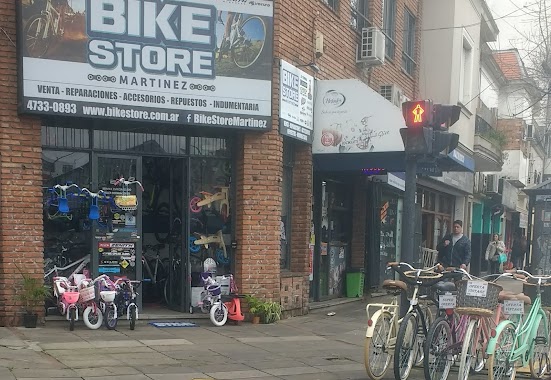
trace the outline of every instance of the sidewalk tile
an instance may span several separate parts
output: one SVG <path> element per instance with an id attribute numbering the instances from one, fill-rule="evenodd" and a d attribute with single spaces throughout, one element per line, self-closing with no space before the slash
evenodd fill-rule
<path id="1" fill-rule="evenodd" d="M 323 370 L 313 367 L 304 366 L 304 367 L 277 368 L 275 369 L 264 369 L 263 371 L 272 375 L 279 376 L 295 375 L 308 374 L 324 372 Z"/>
<path id="2" fill-rule="evenodd" d="M 148 374 L 149 377 L 154 380 L 210 380 L 214 379 L 202 373 L 188 373 L 186 374 Z"/>
<path id="3" fill-rule="evenodd" d="M 79 376 L 84 377 L 97 376 L 132 375 L 141 374 L 143 373 L 132 367 L 126 367 L 116 366 L 114 367 L 98 367 L 75 369 L 75 371 Z"/>
<path id="4" fill-rule="evenodd" d="M 249 370 L 247 371 L 240 371 L 218 372 L 208 372 L 207 375 L 215 379 L 222 379 L 231 380 L 242 379 L 255 378 L 266 377 L 267 373 L 256 370 Z"/>
<path id="5" fill-rule="evenodd" d="M 137 347 L 142 347 L 143 345 L 141 342 L 134 340 L 91 340 L 88 342 L 93 346 L 99 348 L 116 348 Z"/>
<path id="6" fill-rule="evenodd" d="M 79 341 L 81 342 L 75 342 L 53 343 L 42 343 L 38 345 L 44 350 L 68 350 L 86 348 L 92 348 L 94 347 L 91 343 L 83 341 Z"/>
<path id="7" fill-rule="evenodd" d="M 157 339 L 155 340 L 140 340 L 141 343 L 147 346 L 167 346 L 186 345 L 193 345 L 193 343 L 185 339 Z"/>
<path id="8" fill-rule="evenodd" d="M 41 379 L 48 378 L 71 378 L 78 377 L 77 373 L 71 369 L 13 369 L 12 372 L 17 378 L 37 378 Z"/>
<path id="9" fill-rule="evenodd" d="M 143 374 L 138 374 L 140 375 L 130 375 L 116 376 L 116 380 L 151 380 L 151 378 Z M 100 377 L 83 377 L 84 380 L 113 380 L 113 376 L 102 376 Z"/>

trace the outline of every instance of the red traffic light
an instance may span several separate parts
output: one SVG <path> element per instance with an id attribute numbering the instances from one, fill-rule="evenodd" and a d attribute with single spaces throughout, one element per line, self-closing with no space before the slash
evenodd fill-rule
<path id="1" fill-rule="evenodd" d="M 419 101 L 414 101 L 404 102 L 402 105 L 402 110 L 405 123 L 407 127 L 428 127 L 432 125 L 433 117 L 433 105 L 431 100 L 423 100 Z"/>

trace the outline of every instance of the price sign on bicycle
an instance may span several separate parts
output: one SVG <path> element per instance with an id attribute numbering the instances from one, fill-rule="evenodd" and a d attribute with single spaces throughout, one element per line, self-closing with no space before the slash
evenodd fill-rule
<path id="1" fill-rule="evenodd" d="M 479 297 L 486 297 L 487 295 L 488 287 L 488 283 L 484 281 L 468 281 L 466 291 L 466 295 L 468 296 Z"/>

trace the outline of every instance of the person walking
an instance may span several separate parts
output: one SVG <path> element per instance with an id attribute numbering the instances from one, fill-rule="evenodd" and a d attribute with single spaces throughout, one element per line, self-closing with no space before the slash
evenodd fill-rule
<path id="1" fill-rule="evenodd" d="M 526 252 L 527 246 L 527 241 L 525 235 L 517 235 L 514 240 L 511 251 L 511 260 L 513 264 L 516 269 L 523 269 L 524 257 Z"/>
<path id="2" fill-rule="evenodd" d="M 502 263 L 500 259 L 500 255 L 505 252 L 505 246 L 504 242 L 500 240 L 499 234 L 493 234 L 492 239 L 489 243 L 486 250 L 485 258 L 488 262 L 489 274 L 497 274 L 503 272 L 503 268 Z"/>
<path id="3" fill-rule="evenodd" d="M 467 237 L 463 235 L 463 223 L 460 219 L 453 222 L 453 234 L 447 234 L 437 246 L 438 256 L 438 262 L 445 267 L 455 267 L 467 270 L 468 265 L 470 264 L 471 256 L 471 242 Z"/>

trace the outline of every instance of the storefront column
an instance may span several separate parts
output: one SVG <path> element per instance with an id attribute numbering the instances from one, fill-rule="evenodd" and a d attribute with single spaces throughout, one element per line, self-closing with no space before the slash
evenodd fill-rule
<path id="1" fill-rule="evenodd" d="M 0 109 L 0 280 L 0 326 L 12 326 L 18 324 L 23 310 L 17 298 L 17 290 L 21 288 L 22 277 L 20 272 L 40 278 L 43 276 L 43 248 L 41 170 L 41 124 L 39 119 L 28 117 L 19 117 L 17 111 L 17 73 L 15 24 L 16 16 L 15 7 L 17 2 L 0 2 L 0 17 L 3 21 L 3 29 L 0 38 L 0 54 L 3 58 L 0 63 L 0 97 L 2 105 Z M 41 314 L 44 309 L 40 307 L 36 311 Z"/>
<path id="2" fill-rule="evenodd" d="M 352 268 L 364 268 L 365 264 L 366 248 L 365 249 L 366 242 L 365 235 L 367 231 L 366 228 L 366 223 L 367 217 L 366 212 L 367 192 L 364 184 L 366 180 L 364 176 L 355 178 L 354 189 L 354 197 L 352 210 L 353 214 L 351 250 L 351 260 L 350 264 Z M 374 233 L 374 226 L 371 226 L 370 233 Z"/>
<path id="3" fill-rule="evenodd" d="M 235 182 L 236 192 L 235 212 L 236 218 L 235 238 L 237 242 L 235 276 L 241 294 L 255 294 L 260 297 L 280 302 L 280 229 L 282 202 L 282 178 L 283 140 L 276 129 L 264 134 L 244 134 L 237 145 L 236 170 L 236 178 Z"/>

